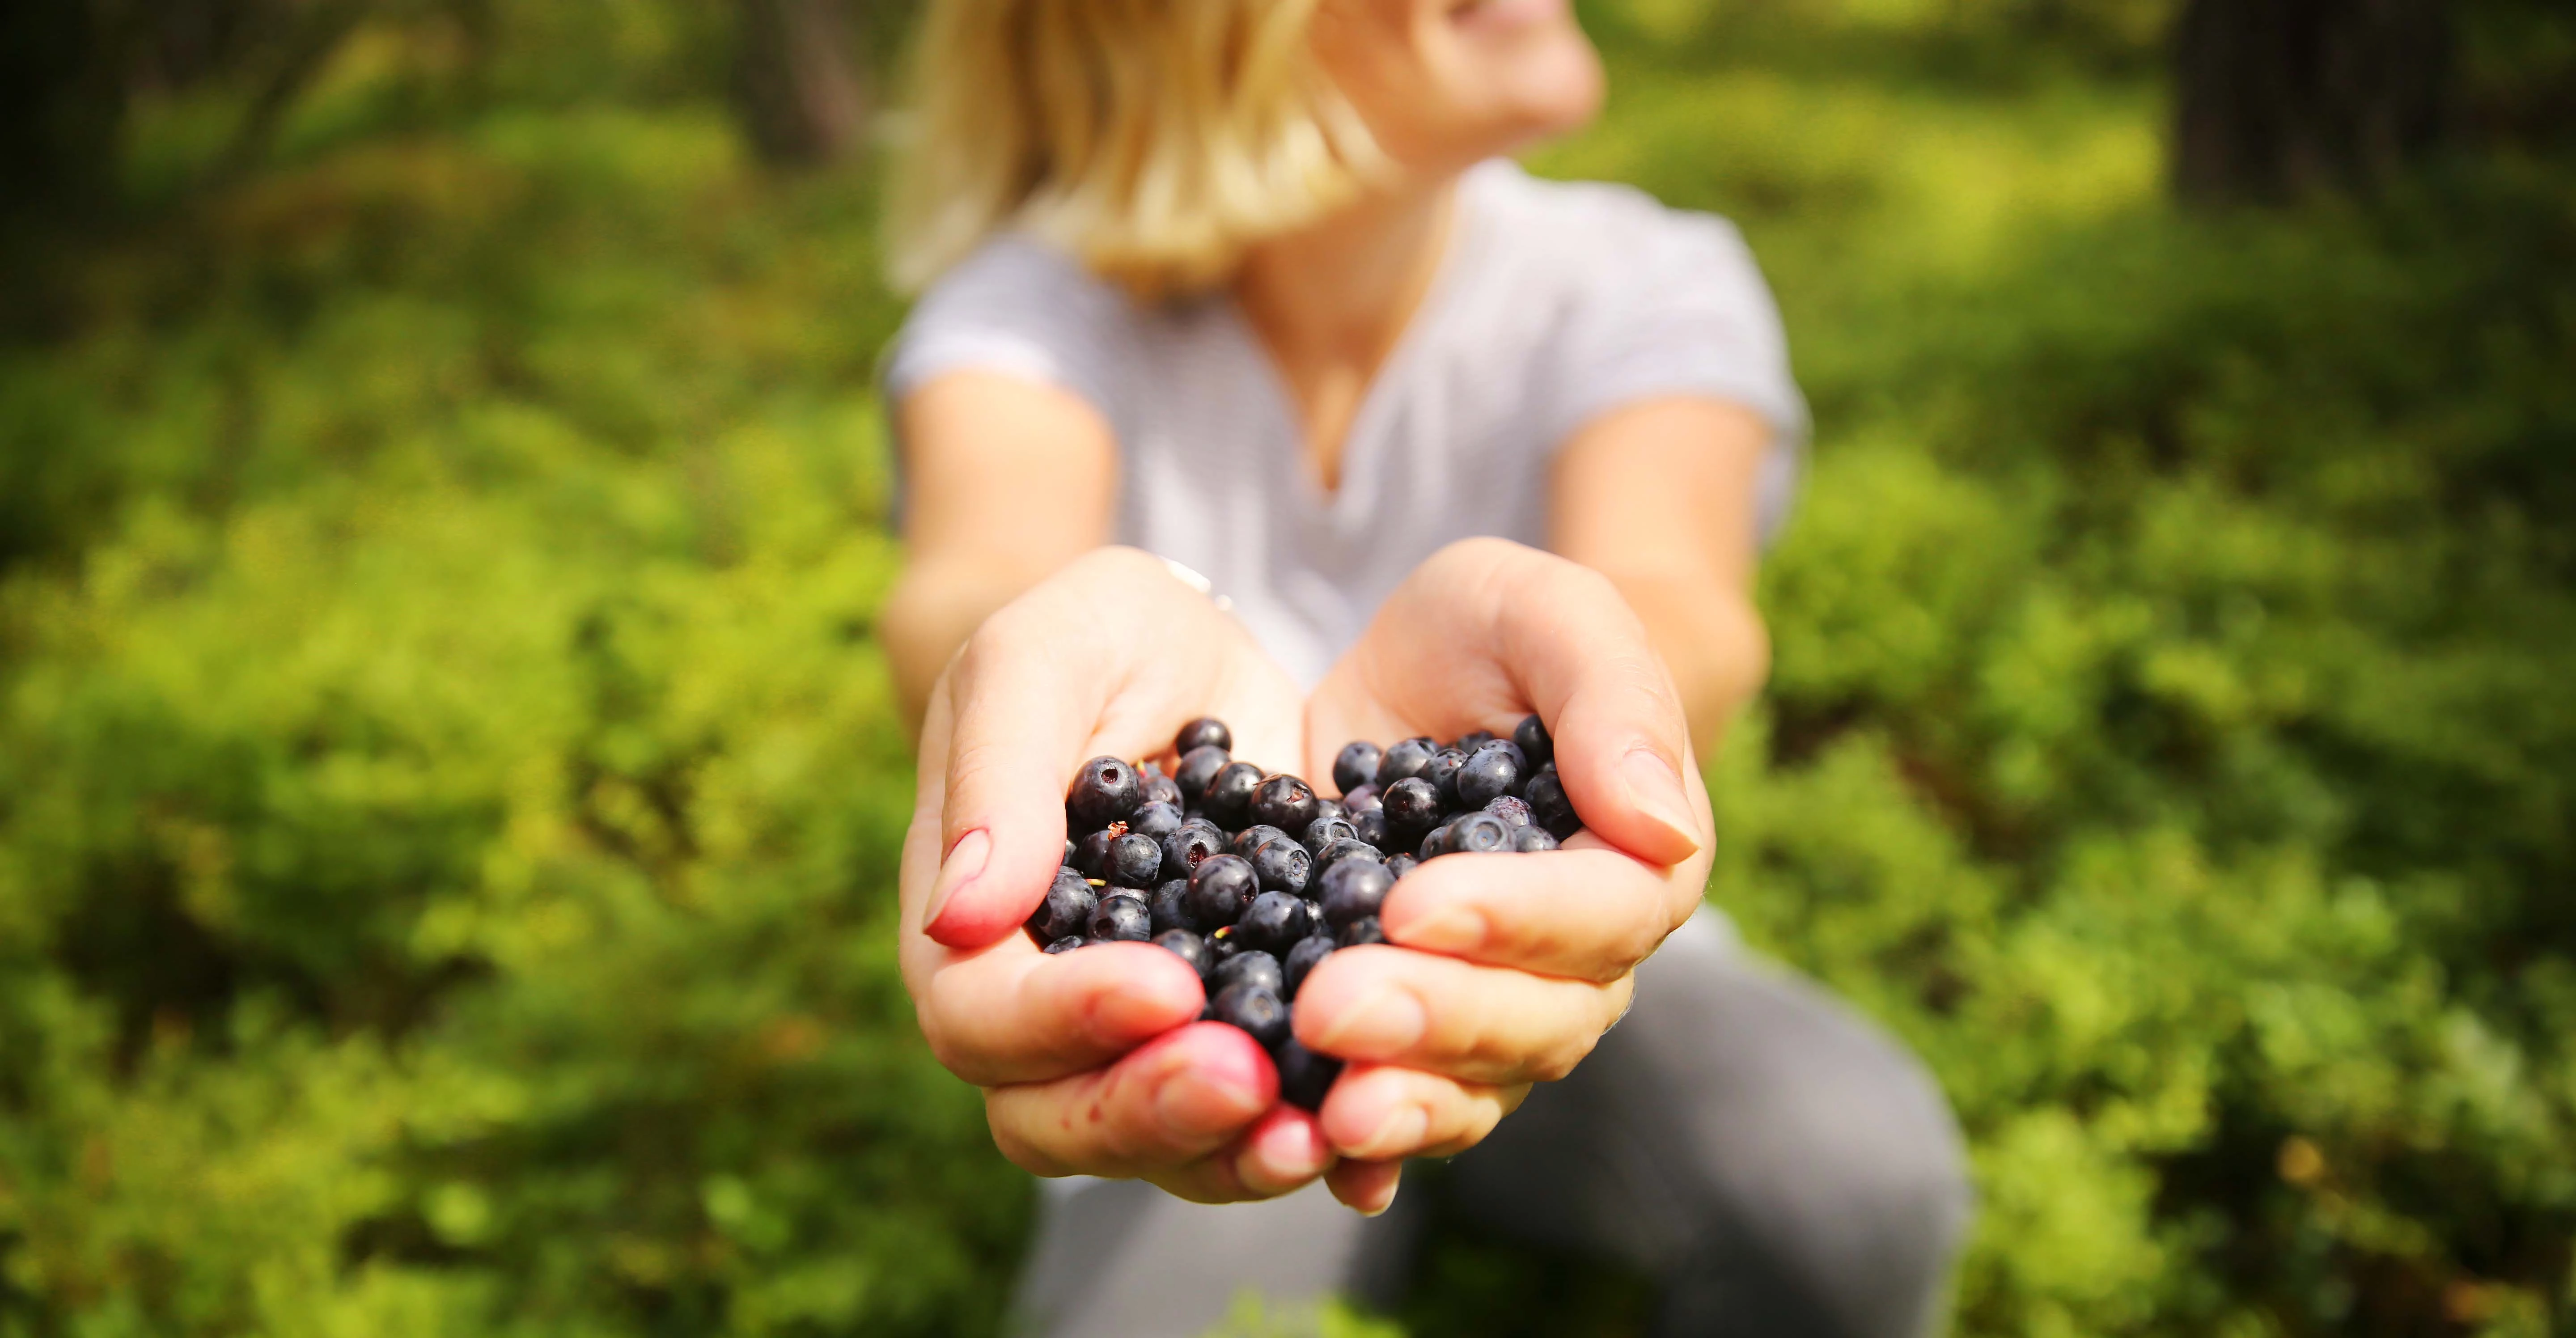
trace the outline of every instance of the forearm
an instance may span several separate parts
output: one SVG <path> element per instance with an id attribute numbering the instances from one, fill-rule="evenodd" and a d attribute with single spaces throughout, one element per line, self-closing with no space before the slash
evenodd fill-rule
<path id="1" fill-rule="evenodd" d="M 977 561 L 950 557 L 910 561 L 888 597 L 878 625 L 908 729 L 917 734 L 933 687 L 950 659 L 988 617 L 1051 574 L 1032 562 Z"/>
<path id="2" fill-rule="evenodd" d="M 1758 693 L 1769 672 L 1770 646 L 1766 626 L 1752 600 L 1743 592 L 1701 575 L 1649 571 L 1605 572 L 1647 628 L 1648 637 L 1674 678 L 1689 720 L 1694 749 L 1704 761 L 1714 752 L 1732 718 Z"/>

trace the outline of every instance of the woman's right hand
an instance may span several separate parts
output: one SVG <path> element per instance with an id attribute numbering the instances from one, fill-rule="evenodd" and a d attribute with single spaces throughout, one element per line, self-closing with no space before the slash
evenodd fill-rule
<path id="1" fill-rule="evenodd" d="M 1254 1040 L 1234 1027 L 1195 1020 L 1205 1000 L 1201 981 L 1179 957 L 1148 943 L 1112 943 L 1050 957 L 1020 931 L 1062 864 L 1065 783 L 1083 761 L 1100 754 L 1132 759 L 1163 753 L 1181 724 L 1204 714 L 1227 720 L 1237 756 L 1274 769 L 1296 769 L 1302 753 L 1301 692 L 1239 625 L 1154 557 L 1132 549 L 1102 548 L 1082 556 L 987 619 L 939 676 L 921 732 L 916 810 L 902 858 L 900 960 L 923 1032 L 942 1064 L 984 1090 L 995 1143 L 1015 1163 L 1041 1176 L 1088 1174 L 1141 1179 L 1203 1203 L 1275 1197 L 1326 1173 L 1334 1159 L 1312 1114 L 1277 1102 L 1275 1071 Z"/>

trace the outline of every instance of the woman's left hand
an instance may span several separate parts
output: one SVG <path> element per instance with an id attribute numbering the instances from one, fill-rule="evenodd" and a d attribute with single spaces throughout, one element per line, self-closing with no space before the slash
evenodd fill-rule
<path id="1" fill-rule="evenodd" d="M 1504 733 L 1534 709 L 1551 727 L 1559 778 L 1586 827 L 1557 852 L 1447 855 L 1407 874 L 1385 900 L 1380 921 L 1389 943 L 1331 953 L 1302 984 L 1294 1015 L 1301 1042 L 1350 1062 L 1320 1113 L 1325 1136 L 1346 1159 L 1327 1176 L 1346 1203 L 1375 1208 L 1392 1196 L 1400 1158 L 1453 1153 L 1480 1141 L 1535 1083 L 1565 1077 L 1629 1005 L 1635 968 L 1699 907 L 1712 859 L 1714 829 L 1681 701 L 1642 624 L 1607 578 L 1562 557 L 1490 538 L 1456 543 L 1433 555 L 1385 603 L 1361 640 L 1334 668 L 1307 705 L 1308 775 L 1325 775 L 1342 740 L 1453 736 L 1478 727 Z"/>

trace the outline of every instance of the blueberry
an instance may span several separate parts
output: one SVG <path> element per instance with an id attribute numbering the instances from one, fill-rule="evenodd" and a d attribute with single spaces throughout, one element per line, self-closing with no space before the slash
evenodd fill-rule
<path id="1" fill-rule="evenodd" d="M 1290 1036 L 1290 1012 L 1274 988 L 1255 983 L 1244 982 L 1228 986 L 1219 991 L 1213 1003 L 1216 1020 L 1241 1028 L 1265 1047 L 1276 1046 Z"/>
<path id="2" fill-rule="evenodd" d="M 1376 916 L 1385 897 L 1394 884 L 1395 876 L 1386 866 L 1360 860 L 1349 860 L 1334 866 L 1322 880 L 1322 900 L 1326 922 L 1337 929 L 1360 919 Z"/>
<path id="3" fill-rule="evenodd" d="M 1067 807 L 1078 831 L 1096 831 L 1131 814 L 1142 801 L 1141 785 L 1136 769 L 1118 758 L 1102 756 L 1087 761 L 1078 772 L 1068 793 Z"/>
<path id="4" fill-rule="evenodd" d="M 1487 803 L 1482 810 L 1503 820 L 1507 825 L 1517 830 L 1532 825 L 1533 820 L 1530 808 L 1524 800 L 1510 795 L 1504 795 Z"/>
<path id="5" fill-rule="evenodd" d="M 1211 974 L 1226 961 L 1241 953 L 1243 946 L 1235 939 L 1231 925 L 1203 934 L 1211 964 L 1209 970 Z"/>
<path id="6" fill-rule="evenodd" d="M 1438 744 L 1426 737 L 1417 737 L 1404 740 L 1387 749 L 1373 778 L 1382 796 L 1395 782 L 1418 776 L 1438 749 Z"/>
<path id="7" fill-rule="evenodd" d="M 1316 856 L 1310 878 L 1310 888 L 1319 887 L 1332 868 L 1345 861 L 1365 862 L 1375 864 L 1383 862 L 1384 857 L 1379 848 L 1356 839 L 1343 839 L 1328 845 L 1322 853 Z"/>
<path id="8" fill-rule="evenodd" d="M 1273 840 L 1261 845 L 1250 860 L 1260 886 L 1267 891 L 1302 894 L 1311 880 L 1313 858 L 1303 847 L 1291 841 Z"/>
<path id="9" fill-rule="evenodd" d="M 1327 819 L 1347 821 L 1349 817 L 1348 811 L 1338 800 L 1319 797 L 1317 801 L 1317 810 L 1318 820 Z"/>
<path id="10" fill-rule="evenodd" d="M 1354 824 L 1342 817 L 1319 816 L 1303 830 L 1300 843 L 1312 853 L 1318 855 L 1334 841 L 1344 839 L 1357 839 L 1357 830 Z"/>
<path id="11" fill-rule="evenodd" d="M 1098 891 L 1076 871 L 1060 870 L 1045 897 L 1026 923 L 1040 942 L 1051 946 L 1059 939 L 1084 934 L 1099 899 Z"/>
<path id="12" fill-rule="evenodd" d="M 1186 810 L 1201 803 L 1207 783 L 1232 760 L 1226 749 L 1212 746 L 1207 746 L 1182 753 L 1172 777 L 1183 797 L 1182 807 Z"/>
<path id="13" fill-rule="evenodd" d="M 1158 935 L 1177 929 L 1195 929 L 1186 906 L 1187 879 L 1175 878 L 1159 883 L 1147 899 L 1152 930 Z"/>
<path id="14" fill-rule="evenodd" d="M 1157 882 L 1163 859 L 1162 847 L 1151 837 L 1130 831 L 1109 841 L 1105 866 L 1107 880 L 1117 886 L 1134 889 L 1148 889 Z"/>
<path id="15" fill-rule="evenodd" d="M 1530 808 L 1534 822 L 1560 841 L 1569 838 L 1583 826 L 1556 775 L 1543 771 L 1528 782 L 1523 796 Z"/>
<path id="16" fill-rule="evenodd" d="M 1200 935 L 1186 928 L 1174 928 L 1158 933 L 1152 941 L 1179 956 L 1186 962 L 1204 979 L 1214 964 L 1205 941 Z"/>
<path id="17" fill-rule="evenodd" d="M 1174 752 L 1184 755 L 1204 745 L 1230 750 L 1232 743 L 1230 730 L 1222 721 L 1212 717 L 1201 717 L 1183 725 L 1174 740 Z"/>
<path id="18" fill-rule="evenodd" d="M 1318 817 L 1318 797 L 1303 779 L 1285 774 L 1268 777 L 1255 792 L 1252 808 L 1253 815 L 1258 821 L 1292 833 L 1301 832 Z"/>
<path id="19" fill-rule="evenodd" d="M 1117 838 L 1106 829 L 1085 834 L 1076 844 L 1076 851 L 1070 865 L 1087 878 L 1106 880 L 1108 875 L 1109 846 Z"/>
<path id="20" fill-rule="evenodd" d="M 1524 718 L 1514 730 L 1512 738 L 1530 765 L 1545 766 L 1553 761 L 1552 738 L 1538 715 L 1533 714 Z"/>
<path id="21" fill-rule="evenodd" d="M 1301 940 L 1291 948 L 1283 964 L 1284 984 L 1283 997 L 1293 1001 L 1304 980 L 1313 968 L 1335 949 L 1333 941 L 1327 937 L 1311 936 Z"/>
<path id="22" fill-rule="evenodd" d="M 1385 790 L 1383 812 L 1389 838 L 1402 843 L 1418 840 L 1418 834 L 1436 827 L 1441 817 L 1441 805 L 1436 789 L 1430 781 L 1416 777 L 1399 781 Z"/>
<path id="23" fill-rule="evenodd" d="M 1212 825 L 1200 823 L 1186 823 L 1162 840 L 1163 860 L 1160 873 L 1164 879 L 1185 879 L 1204 859 L 1226 852 L 1224 835 Z"/>
<path id="24" fill-rule="evenodd" d="M 1440 750 L 1426 765 L 1421 777 L 1433 785 L 1444 810 L 1456 809 L 1462 805 L 1455 785 L 1456 775 L 1467 759 L 1467 754 L 1454 748 Z"/>
<path id="25" fill-rule="evenodd" d="M 1128 832 L 1141 834 L 1159 842 L 1182 825 L 1186 818 L 1178 805 L 1160 800 L 1150 800 L 1139 806 L 1125 821 Z M 1168 778 L 1156 777 L 1160 780 L 1168 782 Z"/>
<path id="26" fill-rule="evenodd" d="M 1282 956 L 1298 941 L 1308 936 L 1310 925 L 1307 907 L 1299 896 L 1284 891 L 1268 891 L 1255 898 L 1236 925 L 1236 932 L 1247 948 L 1267 952 L 1275 956 Z"/>
<path id="27" fill-rule="evenodd" d="M 1497 799 L 1512 795 L 1521 788 L 1524 775 L 1517 748 L 1507 740 L 1494 740 L 1470 755 L 1456 773 L 1454 783 L 1459 803 L 1465 807 L 1482 808 Z"/>
<path id="28" fill-rule="evenodd" d="M 1328 937 L 1330 932 L 1323 919 L 1321 902 L 1313 894 L 1300 898 L 1307 914 L 1308 933 L 1309 937 Z"/>
<path id="29" fill-rule="evenodd" d="M 1152 764 L 1148 764 L 1144 777 L 1142 798 L 1148 804 L 1162 804 L 1172 809 L 1177 814 L 1186 807 L 1186 800 L 1178 783 L 1170 776 L 1164 774 Z"/>
<path id="30" fill-rule="evenodd" d="M 1343 948 L 1384 943 L 1385 939 L 1378 918 L 1373 916 L 1354 921 L 1340 929 L 1336 936 L 1337 948 Z"/>
<path id="31" fill-rule="evenodd" d="M 1201 862 L 1191 875 L 1184 905 L 1193 923 L 1205 933 L 1233 925 L 1258 892 L 1258 881 L 1250 862 L 1231 855 L 1215 855 Z"/>
<path id="32" fill-rule="evenodd" d="M 1512 849 L 1512 829 L 1497 816 L 1479 811 L 1455 818 L 1444 831 L 1443 844 L 1447 851 L 1457 853 L 1489 853 Z"/>
<path id="33" fill-rule="evenodd" d="M 1209 782 L 1202 796 L 1202 808 L 1213 821 L 1230 830 L 1238 829 L 1249 824 L 1251 802 L 1263 779 L 1262 769 L 1248 762 L 1228 762 Z"/>
<path id="34" fill-rule="evenodd" d="M 1558 840 L 1543 828 L 1534 824 L 1516 829 L 1513 833 L 1513 850 L 1524 853 L 1558 849 Z"/>
<path id="35" fill-rule="evenodd" d="M 1048 955 L 1055 955 L 1071 951 L 1086 946 L 1086 940 L 1078 935 L 1069 935 L 1050 942 L 1042 950 Z"/>
<path id="36" fill-rule="evenodd" d="M 1256 823 L 1239 831 L 1228 844 L 1228 852 L 1249 859 L 1263 846 L 1274 841 L 1294 841 L 1291 833 L 1270 824 Z"/>
<path id="37" fill-rule="evenodd" d="M 1063 867 L 1072 867 L 1077 857 L 1077 846 L 1075 840 L 1068 835 L 1064 844 L 1064 853 L 1062 863 Z"/>
<path id="38" fill-rule="evenodd" d="M 1391 877 L 1399 880 L 1419 865 L 1417 856 L 1407 853 L 1400 853 L 1386 861 L 1385 866 Z"/>
<path id="39" fill-rule="evenodd" d="M 1151 915 L 1146 903 L 1137 897 L 1121 893 L 1103 897 L 1097 904 L 1089 924 L 1089 937 L 1096 942 L 1121 941 L 1145 941 L 1151 937 Z"/>
<path id="40" fill-rule="evenodd" d="M 1278 959 L 1270 953 L 1246 947 L 1239 950 L 1211 968 L 1210 983 L 1220 990 L 1244 983 L 1257 984 L 1276 992 L 1284 988 L 1284 970 Z"/>
<path id="41" fill-rule="evenodd" d="M 1463 753 L 1471 755 L 1483 744 L 1495 740 L 1498 736 L 1488 730 L 1479 729 L 1467 732 L 1454 741 L 1451 746 Z"/>
<path id="42" fill-rule="evenodd" d="M 1445 840 L 1448 830 L 1446 825 L 1432 828 L 1424 834 L 1415 852 L 1417 859 L 1423 862 L 1427 862 L 1445 853 L 1449 853 Z"/>
<path id="43" fill-rule="evenodd" d="M 1373 783 L 1384 755 L 1379 746 L 1367 741 L 1354 741 L 1345 745 L 1337 755 L 1332 767 L 1332 776 L 1338 791 L 1345 796 Z"/>
<path id="44" fill-rule="evenodd" d="M 1379 788 L 1372 783 L 1344 793 L 1340 800 L 1345 816 L 1355 819 L 1361 813 L 1375 810 L 1379 805 Z"/>
<path id="45" fill-rule="evenodd" d="M 1355 838 L 1372 846 L 1383 849 L 1390 843 L 1391 833 L 1390 824 L 1382 807 L 1373 807 L 1356 816 L 1352 821 Z"/>
<path id="46" fill-rule="evenodd" d="M 1308 1050 L 1292 1036 L 1280 1042 L 1273 1057 L 1278 1072 L 1280 1097 L 1283 1101 L 1310 1112 L 1317 1111 L 1343 1068 L 1343 1061 Z"/>

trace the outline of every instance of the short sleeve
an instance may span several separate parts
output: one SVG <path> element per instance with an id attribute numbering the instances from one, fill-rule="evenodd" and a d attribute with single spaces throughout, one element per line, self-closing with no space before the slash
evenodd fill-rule
<path id="1" fill-rule="evenodd" d="M 881 375 L 889 404 L 941 374 L 968 369 L 1023 377 L 1067 390 L 1095 406 L 1114 426 L 1122 420 L 1124 389 L 1119 373 L 1130 315 L 1126 297 L 1061 253 L 1024 237 L 1002 236 L 987 243 L 934 284 L 918 302 L 890 349 Z"/>
<path id="2" fill-rule="evenodd" d="M 1760 528 L 1766 541 L 1777 531 L 1794 496 L 1809 429 L 1808 409 L 1791 373 L 1783 328 L 1775 302 L 1747 245 L 1732 224 L 1713 216 L 1670 210 L 1643 198 L 1624 201 L 1618 224 L 1601 230 L 1609 239 L 1591 281 L 1566 310 L 1551 396 L 1553 440 L 1562 442 L 1591 420 L 1630 403 L 1667 396 L 1698 395 L 1741 403 L 1769 423 L 1774 437 L 1759 480 Z"/>

